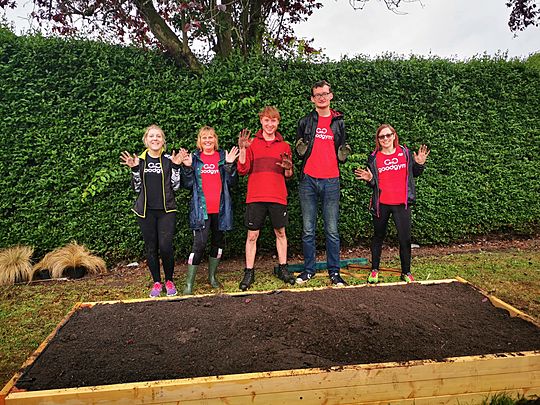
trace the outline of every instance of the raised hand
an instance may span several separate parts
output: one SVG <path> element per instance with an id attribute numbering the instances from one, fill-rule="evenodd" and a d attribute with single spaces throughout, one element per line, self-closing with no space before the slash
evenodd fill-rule
<path id="1" fill-rule="evenodd" d="M 418 154 L 415 152 L 413 152 L 413 157 L 416 162 L 417 163 L 421 165 L 425 164 L 427 158 L 430 152 L 428 148 L 424 143 L 419 149 Z"/>
<path id="2" fill-rule="evenodd" d="M 238 146 L 240 150 L 248 148 L 251 144 L 252 143 L 252 139 L 250 139 L 251 133 L 251 131 L 247 129 L 243 129 L 239 134 L 238 142 Z"/>
<path id="3" fill-rule="evenodd" d="M 182 163 L 184 157 L 180 151 L 177 153 L 173 152 L 175 151 L 173 150 L 171 155 L 171 159 L 174 164 L 179 165 Z"/>
<path id="4" fill-rule="evenodd" d="M 191 167 L 192 165 L 192 155 L 186 149 L 182 148 L 181 148 L 179 152 L 179 153 L 181 156 L 181 161 L 183 165 L 187 167 Z"/>
<path id="5" fill-rule="evenodd" d="M 373 175 L 369 169 L 370 168 L 366 168 L 365 170 L 360 168 L 356 168 L 354 172 L 356 179 L 361 180 L 367 181 L 368 182 L 372 180 L 373 176 Z"/>
<path id="6" fill-rule="evenodd" d="M 276 162 L 276 164 L 280 166 L 285 170 L 290 170 L 292 167 L 292 157 L 290 153 L 285 152 L 280 154 L 281 160 L 281 162 Z"/>
<path id="7" fill-rule="evenodd" d="M 131 168 L 135 167 L 139 165 L 139 159 L 137 155 L 135 154 L 132 155 L 126 151 L 121 152 L 121 164 L 127 165 L 127 166 Z"/>
<path id="8" fill-rule="evenodd" d="M 227 163 L 233 163 L 239 155 L 239 149 L 237 146 L 233 146 L 230 151 L 226 151 L 225 154 L 225 159 Z"/>

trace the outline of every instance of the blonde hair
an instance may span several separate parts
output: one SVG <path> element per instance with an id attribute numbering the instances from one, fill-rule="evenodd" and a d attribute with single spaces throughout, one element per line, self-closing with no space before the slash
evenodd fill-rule
<path id="1" fill-rule="evenodd" d="M 216 133 L 214 128 L 206 125 L 202 127 L 201 127 L 198 134 L 196 146 L 201 152 L 203 150 L 202 143 L 202 137 L 203 135 L 212 134 L 215 138 L 214 150 L 218 150 L 218 138 L 217 133 Z"/>
<path id="2" fill-rule="evenodd" d="M 160 131 L 162 135 L 164 144 L 163 147 L 164 152 L 166 149 L 166 140 L 164 132 L 160 126 L 153 124 L 149 126 L 146 129 L 142 138 L 143 143 L 146 147 L 146 138 L 151 129 L 155 129 Z"/>

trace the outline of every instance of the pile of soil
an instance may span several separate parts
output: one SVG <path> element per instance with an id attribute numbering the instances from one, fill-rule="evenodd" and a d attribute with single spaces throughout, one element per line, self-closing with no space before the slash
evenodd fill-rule
<path id="1" fill-rule="evenodd" d="M 16 386 L 21 389 L 36 390 L 233 374 L 241 373 L 387 362 L 400 362 L 425 359 L 441 360 L 448 357 L 540 350 L 540 328 L 519 318 L 511 318 L 506 311 L 496 308 L 481 294 L 468 284 L 454 283 L 423 285 L 419 284 L 337 289 L 331 288 L 314 291 L 276 291 L 272 293 L 234 296 L 222 295 L 171 300 L 152 300 L 135 303 L 100 304 L 77 311 L 59 331 L 42 354 L 17 382 Z"/>

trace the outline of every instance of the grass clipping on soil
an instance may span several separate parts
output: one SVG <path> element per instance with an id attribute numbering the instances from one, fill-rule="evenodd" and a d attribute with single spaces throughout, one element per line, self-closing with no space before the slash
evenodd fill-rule
<path id="1" fill-rule="evenodd" d="M 88 274 L 98 274 L 106 272 L 106 265 L 103 259 L 93 255 L 85 246 L 73 242 L 65 246 L 57 249 L 45 255 L 41 261 L 34 266 L 34 271 L 49 270 L 51 278 L 61 278 L 66 270 L 71 269 L 84 268 Z"/>
<path id="2" fill-rule="evenodd" d="M 18 282 L 24 282 L 32 279 L 33 273 L 31 258 L 34 250 L 32 247 L 24 246 L 14 246 L 0 251 L 0 285 L 12 285 Z"/>

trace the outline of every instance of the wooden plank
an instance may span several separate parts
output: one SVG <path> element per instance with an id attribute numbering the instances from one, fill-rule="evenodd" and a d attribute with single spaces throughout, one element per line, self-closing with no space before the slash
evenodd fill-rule
<path id="1" fill-rule="evenodd" d="M 80 400 L 97 404 L 106 402 L 125 403 L 166 403 L 177 400 L 210 403 L 219 403 L 226 398 L 226 403 L 281 403 L 310 402 L 317 403 L 322 398 L 329 404 L 336 400 L 342 403 L 361 400 L 382 401 L 398 398 L 404 399 L 487 391 L 521 390 L 530 387 L 540 387 L 540 352 L 521 356 L 483 358 L 483 357 L 458 358 L 451 362 L 434 362 L 399 365 L 395 363 L 382 363 L 378 365 L 353 366 L 329 371 L 316 369 L 234 375 L 219 377 L 207 377 L 156 382 L 137 383 L 85 388 L 14 393 L 7 398 L 6 404 L 20 404 L 29 405 L 45 403 L 45 398 L 54 399 L 56 404 L 70 404 Z"/>
<path id="2" fill-rule="evenodd" d="M 194 404 L 215 404 L 226 403 L 231 405 L 251 403 L 256 404 L 327 404 L 397 402 L 401 402 L 414 399 L 417 403 L 424 399 L 427 404 L 429 399 L 444 397 L 459 397 L 463 395 L 470 395 L 503 392 L 516 394 L 520 393 L 528 395 L 540 395 L 540 385 L 533 387 L 524 385 L 522 379 L 525 375 L 513 376 L 508 373 L 507 378 L 514 378 L 514 383 L 517 387 L 507 383 L 502 386 L 480 378 L 459 378 L 443 382 L 455 389 L 442 390 L 437 391 L 438 385 L 431 385 L 426 381 L 420 381 L 412 383 L 401 383 L 377 384 L 331 388 L 321 390 L 316 387 L 310 390 L 297 390 L 282 392 L 274 392 L 256 391 L 249 385 L 237 387 L 236 394 L 230 396 L 224 395 L 219 391 L 219 387 L 211 387 L 206 391 L 206 395 L 198 398 L 189 398 L 189 387 L 179 390 L 173 386 L 167 388 L 161 387 L 155 387 L 149 396 L 134 389 L 129 392 L 122 390 L 94 393 L 78 394 L 71 392 L 60 393 L 52 396 L 48 394 L 37 397 L 29 397 L 17 399 L 15 395 L 7 400 L 6 405 L 32 405 L 55 404 L 59 405 L 88 403 L 97 404 L 113 403 L 118 404 L 164 404 L 171 403 Z M 478 382 L 482 383 L 483 388 L 476 386 Z M 294 389 L 294 384 L 288 388 Z"/>
<path id="3" fill-rule="evenodd" d="M 540 322 L 509 304 L 505 302 L 493 295 L 472 284 L 466 280 L 458 276 L 457 275 L 456 280 L 460 282 L 465 283 L 469 285 L 478 291 L 489 299 L 493 306 L 506 310 L 510 315 L 512 317 L 518 317 L 535 325 L 540 327 Z"/>

